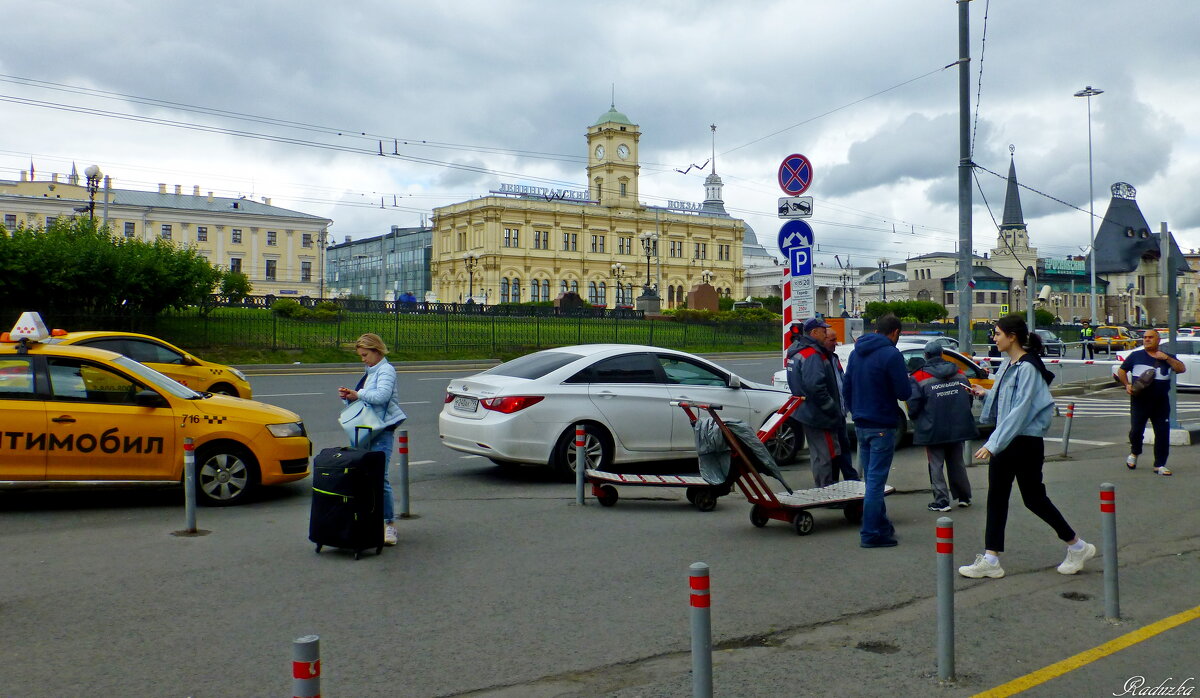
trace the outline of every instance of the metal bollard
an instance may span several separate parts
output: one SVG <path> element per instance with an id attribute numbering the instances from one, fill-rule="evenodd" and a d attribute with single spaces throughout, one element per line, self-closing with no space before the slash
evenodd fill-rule
<path id="1" fill-rule="evenodd" d="M 953 567 L 954 537 L 953 520 L 948 517 L 938 517 L 935 528 L 937 561 L 936 580 L 937 606 L 937 645 L 938 679 L 944 681 L 950 681 L 955 679 L 954 604 L 954 571 Z"/>
<path id="2" fill-rule="evenodd" d="M 398 444 L 399 499 L 400 507 L 399 517 L 405 519 L 410 518 L 409 493 L 409 438 L 407 429 L 398 429 L 396 432 Z"/>
<path id="3" fill-rule="evenodd" d="M 585 427 L 581 424 L 577 424 L 575 430 L 575 437 L 576 455 L 575 459 L 576 481 L 576 501 L 577 505 L 581 506 L 585 505 L 585 499 L 584 495 L 585 489 L 584 485 L 585 481 L 586 460 L 585 441 Z"/>
<path id="4" fill-rule="evenodd" d="M 1102 518 L 1105 598 L 1105 616 L 1107 620 L 1114 621 L 1120 619 L 1118 576 L 1115 487 L 1112 483 L 1102 483 L 1100 494 L 1100 509 Z"/>
<path id="5" fill-rule="evenodd" d="M 1074 401 L 1068 405 L 1065 421 L 1062 442 L 1062 456 L 1067 456 L 1069 448 L 1069 442 L 1073 420 L 1075 405 Z"/>
<path id="6" fill-rule="evenodd" d="M 189 437 L 184 439 L 184 478 L 185 500 L 185 533 L 192 534 L 197 533 L 196 512 L 196 466 L 193 439 Z"/>
<path id="7" fill-rule="evenodd" d="M 711 603 L 710 584 L 710 568 L 706 563 L 696 562 L 690 566 L 689 575 L 691 618 L 692 685 L 694 698 L 709 698 L 713 695 L 712 674 L 712 648 L 710 607 Z"/>
<path id="8" fill-rule="evenodd" d="M 321 672 L 319 652 L 319 635 L 307 635 L 294 640 L 292 656 L 293 694 L 294 698 L 320 698 L 321 694 L 320 680 Z"/>

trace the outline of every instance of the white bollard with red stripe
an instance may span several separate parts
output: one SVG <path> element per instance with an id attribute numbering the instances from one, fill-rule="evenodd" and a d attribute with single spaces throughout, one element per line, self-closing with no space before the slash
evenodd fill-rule
<path id="1" fill-rule="evenodd" d="M 398 459 L 400 512 L 399 517 L 405 519 L 411 518 L 409 492 L 409 438 L 407 429 L 397 429 L 396 434 L 398 445 Z"/>
<path id="2" fill-rule="evenodd" d="M 710 698 L 713 694 L 712 675 L 712 648 L 710 608 L 711 604 L 710 583 L 710 568 L 706 563 L 696 562 L 690 566 L 689 575 L 691 622 L 692 682 L 694 697 Z"/>
<path id="3" fill-rule="evenodd" d="M 1064 431 L 1062 439 L 1062 456 L 1067 456 L 1069 448 L 1069 443 L 1075 408 L 1075 402 L 1069 403 L 1065 417 Z"/>
<path id="4" fill-rule="evenodd" d="M 196 512 L 196 472 L 194 440 L 188 436 L 184 441 L 184 482 L 185 504 L 185 526 L 184 533 L 193 535 L 197 533 Z"/>
<path id="5" fill-rule="evenodd" d="M 308 635 L 296 639 L 293 643 L 293 658 L 292 663 L 293 685 L 293 698 L 320 698 L 321 694 L 320 680 L 321 672 L 319 652 L 319 635 Z"/>
<path id="6" fill-rule="evenodd" d="M 1118 574 L 1115 485 L 1111 483 L 1102 483 L 1100 493 L 1100 507 L 1102 522 L 1105 598 L 1105 615 L 1107 620 L 1113 621 L 1120 620 Z"/>
<path id="7" fill-rule="evenodd" d="M 954 537 L 953 520 L 948 517 L 938 517 L 935 528 L 937 563 L 937 640 L 938 672 L 939 680 L 947 681 L 953 680 L 955 675 L 954 656 L 954 571 L 953 567 Z"/>
<path id="8" fill-rule="evenodd" d="M 576 483 L 576 504 L 580 506 L 585 506 L 584 488 L 586 464 L 587 460 L 585 447 L 586 439 L 586 433 L 584 425 L 581 423 L 575 425 L 575 446 L 576 450 L 575 457 Z"/>

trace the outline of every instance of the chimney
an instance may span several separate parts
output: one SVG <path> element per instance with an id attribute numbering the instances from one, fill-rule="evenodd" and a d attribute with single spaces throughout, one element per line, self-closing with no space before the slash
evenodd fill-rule
<path id="1" fill-rule="evenodd" d="M 159 183 L 158 186 L 158 193 L 161 194 L 166 194 L 166 186 L 168 186 L 164 183 Z"/>
<path id="2" fill-rule="evenodd" d="M 261 197 L 262 202 L 266 205 L 271 205 L 271 200 L 269 197 L 263 196 L 265 197 Z"/>
<path id="3" fill-rule="evenodd" d="M 350 235 L 346 235 L 344 239 L 344 243 L 349 244 L 352 240 L 352 239 Z"/>
<path id="4" fill-rule="evenodd" d="M 58 173 L 52 173 L 51 182 L 56 183 L 59 181 L 59 177 Z"/>
<path id="5" fill-rule="evenodd" d="M 23 181 L 28 181 L 28 172 L 24 170 L 20 170 L 20 181 L 25 182 Z"/>
<path id="6" fill-rule="evenodd" d="M 194 185 L 193 188 L 193 196 L 200 196 L 200 188 L 198 185 Z"/>
<path id="7" fill-rule="evenodd" d="M 207 201 L 211 204 L 214 200 L 214 196 L 212 191 L 209 191 L 207 195 Z"/>
<path id="8" fill-rule="evenodd" d="M 181 185 L 177 184 L 174 187 L 174 191 L 175 195 L 180 195 L 181 193 Z"/>

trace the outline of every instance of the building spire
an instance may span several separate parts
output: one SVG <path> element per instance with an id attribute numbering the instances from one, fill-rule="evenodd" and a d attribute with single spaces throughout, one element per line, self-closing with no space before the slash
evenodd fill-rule
<path id="1" fill-rule="evenodd" d="M 610 109 L 615 110 L 615 82 L 610 84 L 611 90 Z"/>
<path id="2" fill-rule="evenodd" d="M 1006 194 L 1001 227 L 1025 227 L 1019 191 L 1019 187 L 1015 170 L 1015 146 L 1010 145 L 1010 165 L 1008 177 Z"/>
<path id="3" fill-rule="evenodd" d="M 711 158 L 712 166 L 712 174 L 716 174 L 715 142 L 715 133 L 717 128 L 715 122 L 709 126 L 712 132 L 712 154 Z"/>

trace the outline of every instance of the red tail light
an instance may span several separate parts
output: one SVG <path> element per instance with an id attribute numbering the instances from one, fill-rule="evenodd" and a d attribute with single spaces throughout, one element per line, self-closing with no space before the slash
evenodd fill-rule
<path id="1" fill-rule="evenodd" d="M 450 403 L 454 400 L 455 396 L 451 393 L 447 392 L 444 399 L 444 403 Z"/>
<path id="2" fill-rule="evenodd" d="M 507 414 L 513 413 L 529 407 L 543 400 L 545 396 L 509 396 L 505 397 L 501 397 L 481 399 L 480 404 L 486 409 Z"/>

